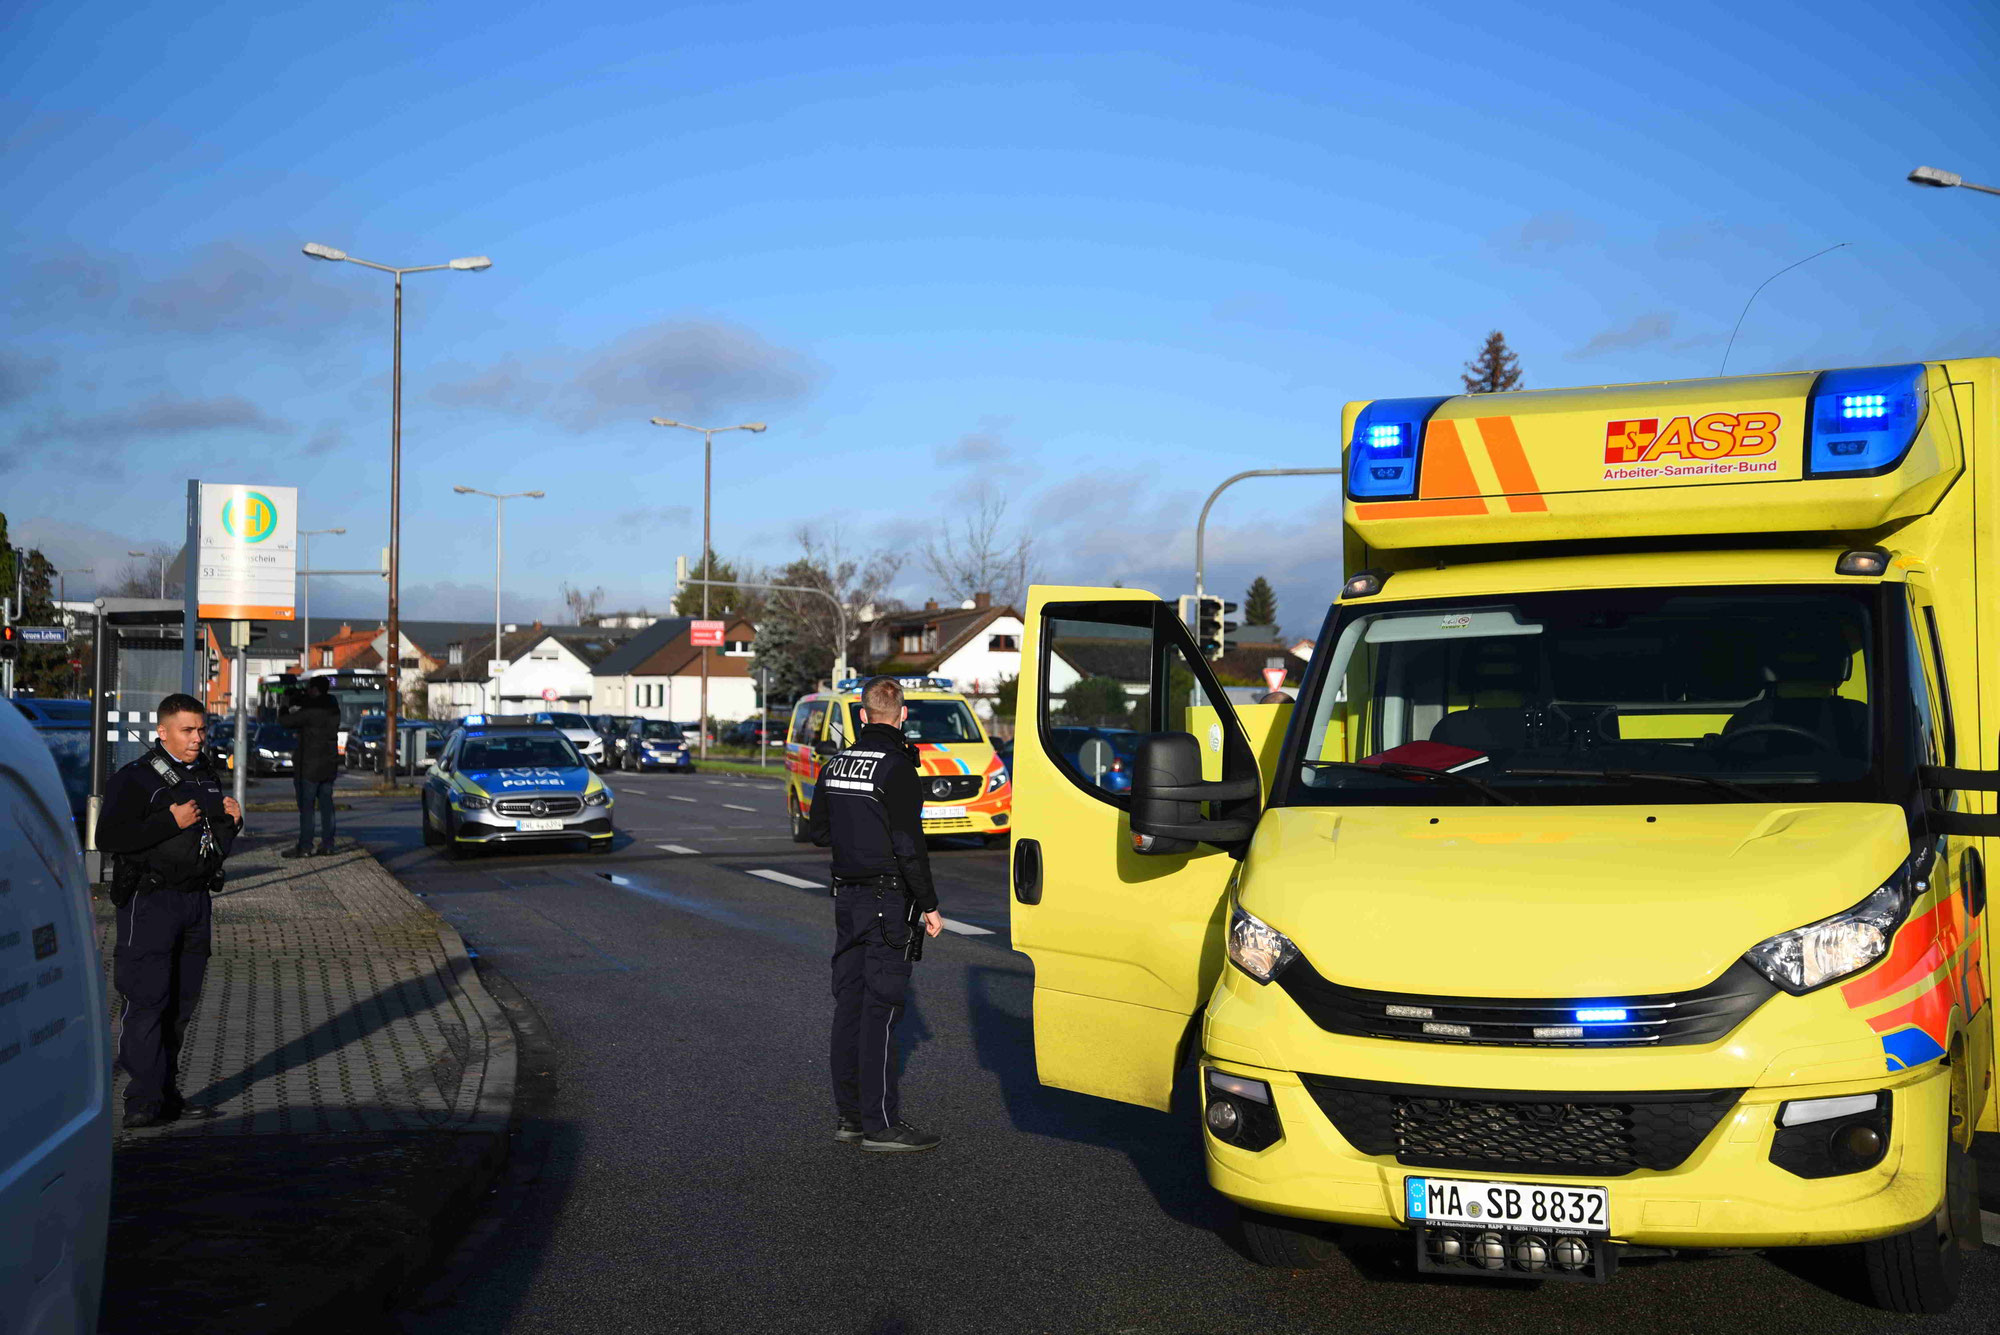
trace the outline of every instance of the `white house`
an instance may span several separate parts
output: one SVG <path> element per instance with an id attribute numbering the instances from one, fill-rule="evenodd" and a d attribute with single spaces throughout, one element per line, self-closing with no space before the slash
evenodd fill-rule
<path id="1" fill-rule="evenodd" d="M 596 665 L 618 650 L 628 637 L 616 632 L 555 632 L 538 626 L 502 636 L 500 658 L 506 665 L 497 678 L 487 677 L 487 662 L 493 656 L 490 637 L 462 654 L 463 661 L 436 669 L 425 679 L 432 719 L 455 719 L 474 712 L 527 713 L 545 710 L 581 713 L 595 712 L 593 671 Z"/>
<path id="2" fill-rule="evenodd" d="M 690 642 L 691 617 L 665 618 L 638 632 L 599 662 L 592 670 L 591 712 L 693 723 L 699 718 L 703 650 Z M 752 671 L 754 628 L 742 619 L 717 618 L 726 621 L 723 646 L 708 648 L 709 716 L 717 720 L 734 720 L 754 716 L 760 704 Z"/>
<path id="3" fill-rule="evenodd" d="M 894 675 L 925 675 L 949 678 L 958 690 L 975 699 L 990 719 L 991 703 L 977 698 L 991 695 L 1005 677 L 1019 677 L 1024 624 L 1020 613 L 1011 607 L 994 607 L 988 594 L 980 593 L 959 609 L 941 609 L 934 600 L 919 610 L 883 614 L 863 629 L 865 655 L 879 673 Z"/>

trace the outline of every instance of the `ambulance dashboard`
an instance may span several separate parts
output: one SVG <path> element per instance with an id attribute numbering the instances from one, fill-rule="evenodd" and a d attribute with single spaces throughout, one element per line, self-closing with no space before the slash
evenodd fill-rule
<path id="1" fill-rule="evenodd" d="M 1305 685 L 1273 805 L 1606 805 L 1675 802 L 1903 801 L 1911 795 L 1918 763 L 1953 763 L 1933 747 L 1950 702 L 1934 695 L 1923 666 L 1933 632 L 1900 584 L 1608 589 L 1337 605 L 1319 643 L 1332 647 Z"/>

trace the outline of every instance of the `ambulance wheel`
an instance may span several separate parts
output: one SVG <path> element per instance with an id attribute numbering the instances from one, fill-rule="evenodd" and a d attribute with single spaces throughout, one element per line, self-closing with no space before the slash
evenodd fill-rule
<path id="1" fill-rule="evenodd" d="M 1267 1267 L 1293 1269 L 1311 1269 L 1324 1265 L 1335 1254 L 1335 1243 L 1325 1227 L 1310 1221 L 1272 1215 L 1239 1207 L 1239 1221 L 1245 1248 L 1253 1260 Z"/>
<path id="2" fill-rule="evenodd" d="M 795 795 L 788 792 L 787 799 L 788 814 L 790 822 L 790 834 L 793 842 L 804 844 L 810 842 L 811 838 L 807 818 L 801 810 Z"/>
<path id="3" fill-rule="evenodd" d="M 1862 1248 L 1873 1303 L 1887 1310 L 1915 1314 L 1941 1314 L 1953 1307 L 1960 1293 L 1967 1251 L 1980 1248 L 1977 1167 L 1969 1152 L 1956 1141 L 1956 1129 L 1970 1112 L 1954 1079 L 1952 1116 L 1948 1124 L 1944 1197 L 1934 1217 L 1901 1234 L 1864 1243 Z"/>

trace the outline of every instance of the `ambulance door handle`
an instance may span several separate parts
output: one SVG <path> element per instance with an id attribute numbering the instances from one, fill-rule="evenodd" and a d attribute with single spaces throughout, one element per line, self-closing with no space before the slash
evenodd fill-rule
<path id="1" fill-rule="evenodd" d="M 1986 889 L 1982 857 L 1976 849 L 1968 849 L 1961 860 L 1960 869 L 1961 890 L 1968 916 L 1976 918 L 1982 913 L 1986 903 Z"/>
<path id="2" fill-rule="evenodd" d="M 1014 896 L 1021 904 L 1034 905 L 1040 902 L 1042 895 L 1042 861 L 1038 840 L 1017 838 L 1014 842 L 1013 857 Z"/>

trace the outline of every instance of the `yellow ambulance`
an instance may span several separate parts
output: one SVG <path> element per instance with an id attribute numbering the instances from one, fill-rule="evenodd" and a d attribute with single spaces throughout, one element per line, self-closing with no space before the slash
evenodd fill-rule
<path id="1" fill-rule="evenodd" d="M 899 677 L 908 713 L 903 732 L 917 750 L 923 827 L 927 837 L 960 835 L 977 836 L 989 847 L 1004 845 L 1009 837 L 1012 799 L 1011 774 L 967 700 L 947 677 Z M 794 842 L 809 842 L 807 826 L 823 760 L 843 748 L 862 728 L 860 694 L 869 678 L 849 678 L 802 697 L 795 704 L 785 743 L 787 815 Z"/>
<path id="2" fill-rule="evenodd" d="M 1165 1110 L 1192 1055 L 1211 1184 L 1241 1206 L 1246 1242 L 1260 1261 L 1303 1266 L 1328 1256 L 1330 1223 L 1405 1230 L 1418 1271 L 1524 1279 L 1607 1280 L 1622 1257 L 1678 1249 L 1860 1245 L 1875 1301 L 1896 1311 L 1939 1312 L 1955 1301 L 1966 1253 L 1980 1245 L 1973 1132 L 1998 1130 L 1984 842 L 2000 828 L 2000 361 L 1970 360 L 1682 382 L 1349 404 L 1345 414 L 1345 579 L 1294 705 L 1231 706 L 1170 608 L 1138 590 L 1042 587 L 1032 591 L 1017 719 L 1012 939 L 1035 963 L 1034 1038 L 1043 1083 Z M 1141 737 L 1129 794 L 1093 784 L 1049 738 L 1111 702 Z"/>

